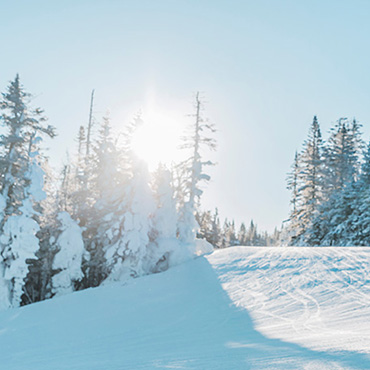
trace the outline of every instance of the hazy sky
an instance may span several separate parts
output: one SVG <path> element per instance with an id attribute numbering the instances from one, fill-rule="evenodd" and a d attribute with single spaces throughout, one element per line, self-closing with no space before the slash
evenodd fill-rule
<path id="1" fill-rule="evenodd" d="M 207 208 L 218 206 L 222 216 L 234 217 L 237 222 L 253 218 L 261 228 L 270 230 L 287 218 L 289 207 L 289 194 L 285 187 L 285 179 L 296 151 L 305 138 L 313 116 L 318 115 L 324 134 L 335 120 L 342 116 L 355 117 L 364 124 L 365 139 L 369 140 L 370 106 L 370 1 L 310 0 L 302 1 L 167 0 L 130 1 L 120 0 L 8 1 L 0 0 L 0 90 L 4 90 L 7 83 L 18 71 L 26 88 L 36 96 L 35 104 L 44 108 L 51 124 L 57 127 L 59 136 L 48 144 L 52 161 L 56 165 L 65 158 L 66 149 L 74 147 L 78 126 L 87 122 L 91 89 L 96 88 L 95 114 L 98 119 L 109 107 L 114 128 L 123 127 L 138 110 L 152 109 L 157 120 L 167 116 L 177 129 L 192 110 L 192 95 L 199 89 L 207 99 L 206 114 L 218 127 L 219 149 L 213 157 L 219 164 L 211 170 L 212 180 L 204 194 L 203 205 Z"/>

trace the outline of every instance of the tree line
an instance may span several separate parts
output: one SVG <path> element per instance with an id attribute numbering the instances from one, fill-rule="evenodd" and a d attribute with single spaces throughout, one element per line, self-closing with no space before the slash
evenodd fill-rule
<path id="1" fill-rule="evenodd" d="M 96 134 L 91 131 L 92 113 L 88 125 L 79 127 L 77 141 L 77 154 L 66 163 L 59 175 L 51 170 L 43 146 L 43 138 L 56 136 L 56 129 L 48 124 L 42 109 L 31 107 L 31 95 L 25 91 L 17 75 L 2 95 L 0 103 L 2 131 L 0 148 L 0 308 L 14 307 L 42 300 L 77 290 L 98 286 L 104 283 L 161 271 L 188 258 L 194 249 L 198 226 L 196 212 L 202 192 L 200 184 L 210 180 L 204 169 L 212 163 L 203 158 L 203 149 L 215 149 L 214 126 L 203 118 L 203 103 L 198 93 L 195 98 L 194 111 L 189 129 L 184 135 L 183 147 L 187 154 L 187 159 L 168 168 L 161 164 L 153 174 L 149 173 L 146 164 L 137 157 L 131 145 L 136 131 L 143 123 L 140 116 L 135 117 L 125 128 L 120 141 L 113 135 L 109 117 L 104 117 Z"/>
<path id="2" fill-rule="evenodd" d="M 265 231 L 259 232 L 257 225 L 252 219 L 247 227 L 242 221 L 238 229 L 234 220 L 229 221 L 227 217 L 221 225 L 221 223 L 217 207 L 214 212 L 208 211 L 198 211 L 196 214 L 196 218 L 199 225 L 199 229 L 197 235 L 198 238 L 204 238 L 216 248 L 225 248 L 235 246 L 274 246 L 278 245 L 280 238 L 280 232 L 276 227 L 271 235 Z"/>
<path id="3" fill-rule="evenodd" d="M 362 125 L 355 119 L 339 118 L 330 130 L 328 139 L 324 141 L 322 137 L 319 122 L 315 115 L 309 130 L 308 138 L 304 141 L 302 150 L 295 153 L 294 161 L 287 179 L 288 188 L 291 192 L 291 212 L 288 222 L 283 231 L 281 242 L 290 245 L 316 245 L 331 246 L 370 245 L 370 143 L 365 145 L 361 131 Z"/>

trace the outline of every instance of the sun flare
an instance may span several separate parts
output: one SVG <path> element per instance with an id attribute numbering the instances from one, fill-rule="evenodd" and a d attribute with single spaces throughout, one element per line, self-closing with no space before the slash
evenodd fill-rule
<path id="1" fill-rule="evenodd" d="M 142 115 L 143 123 L 137 130 L 134 136 L 132 145 L 134 153 L 148 164 L 149 170 L 153 170 L 157 167 L 159 163 L 168 164 L 181 160 L 183 155 L 179 147 L 181 143 L 181 137 L 184 128 L 184 124 L 178 120 L 163 112 L 156 111 L 152 111 Z"/>

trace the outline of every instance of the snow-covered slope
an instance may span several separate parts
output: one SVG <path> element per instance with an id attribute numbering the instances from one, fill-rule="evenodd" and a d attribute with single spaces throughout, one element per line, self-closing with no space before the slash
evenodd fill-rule
<path id="1" fill-rule="evenodd" d="M 308 369 L 370 369 L 369 346 L 370 309 L 368 303 L 368 286 L 370 249 L 268 248 L 232 248 L 223 250 L 170 269 L 166 272 L 137 279 L 124 286 L 119 284 L 83 291 L 19 309 L 5 311 L 0 314 L 0 369 L 13 370 L 58 370 L 187 369 Z M 249 313 L 256 319 L 254 324 Z"/>
<path id="2" fill-rule="evenodd" d="M 231 248 L 213 254 L 209 259 L 221 278 L 223 286 L 237 306 L 246 308 L 254 319 L 257 329 L 265 335 L 290 341 L 315 349 L 352 350 L 370 353 L 370 248 L 362 247 L 339 247 L 303 248 L 299 247 L 279 248 L 262 248 L 245 247 L 241 248 Z"/>

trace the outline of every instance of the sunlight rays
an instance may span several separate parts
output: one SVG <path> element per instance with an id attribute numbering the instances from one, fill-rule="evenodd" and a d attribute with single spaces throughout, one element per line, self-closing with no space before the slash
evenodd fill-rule
<path id="1" fill-rule="evenodd" d="M 184 131 L 185 125 L 185 119 L 180 120 L 175 116 L 168 112 L 162 111 L 158 106 L 150 105 L 142 115 L 143 123 L 137 130 L 133 139 L 132 147 L 137 156 L 143 160 L 148 164 L 149 170 L 154 170 L 161 163 L 168 165 L 173 162 L 177 162 L 183 159 L 183 154 L 179 147 L 181 143 L 181 137 Z"/>

